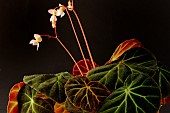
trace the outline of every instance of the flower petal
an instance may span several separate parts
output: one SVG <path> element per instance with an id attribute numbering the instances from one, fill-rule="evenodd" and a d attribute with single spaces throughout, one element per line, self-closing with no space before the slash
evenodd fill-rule
<path id="1" fill-rule="evenodd" d="M 62 18 L 65 14 L 63 10 L 58 9 L 56 15 L 56 16 L 60 16 Z"/>
<path id="2" fill-rule="evenodd" d="M 37 42 L 41 42 L 42 40 L 41 36 L 37 34 L 34 34 L 34 38 L 35 38 Z"/>
<path id="3" fill-rule="evenodd" d="M 53 15 L 52 15 L 50 19 L 50 22 L 54 22 L 57 21 L 57 17 Z"/>
<path id="4" fill-rule="evenodd" d="M 61 15 L 63 11 L 59 9 L 58 8 L 56 15 L 57 16 L 61 16 Z"/>
<path id="5" fill-rule="evenodd" d="M 60 4 L 59 4 L 60 7 L 64 5 Z"/>
<path id="6" fill-rule="evenodd" d="M 36 39 L 36 37 L 40 37 L 40 35 L 38 34 L 34 34 L 34 38 Z"/>
<path id="7" fill-rule="evenodd" d="M 36 40 L 32 39 L 29 43 L 29 44 L 33 44 Z"/>
<path id="8" fill-rule="evenodd" d="M 34 46 L 38 44 L 37 40 L 32 39 L 29 44 L 32 44 Z"/>
<path id="9" fill-rule="evenodd" d="M 53 14 L 54 9 L 50 9 L 49 8 L 48 13 Z"/>
<path id="10" fill-rule="evenodd" d="M 60 17 L 62 18 L 65 14 L 66 13 L 62 12 Z"/>
<path id="11" fill-rule="evenodd" d="M 39 43 L 37 43 L 37 52 L 39 48 Z"/>

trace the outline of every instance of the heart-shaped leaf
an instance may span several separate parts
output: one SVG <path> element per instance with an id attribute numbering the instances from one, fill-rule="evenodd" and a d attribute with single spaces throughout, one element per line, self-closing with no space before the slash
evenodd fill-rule
<path id="1" fill-rule="evenodd" d="M 56 102 L 64 102 L 66 98 L 64 87 L 64 86 L 68 79 L 72 77 L 72 75 L 67 72 L 61 72 L 63 73 L 55 74 L 40 74 L 29 76 L 24 76 L 24 77 L 23 81 L 31 87 L 37 91 L 41 93 L 46 95 L 49 98 L 55 101 Z"/>
<path id="2" fill-rule="evenodd" d="M 56 102 L 54 106 L 54 113 L 71 113 L 69 111 L 65 109 L 65 102 L 61 103 Z"/>
<path id="3" fill-rule="evenodd" d="M 82 71 L 83 76 L 87 76 L 85 75 L 87 74 L 89 70 L 93 69 L 93 63 L 94 63 L 94 66 L 97 67 L 99 66 L 94 62 L 91 61 L 88 59 L 84 60 L 80 60 L 79 63 L 78 61 L 76 66 L 76 63 L 73 67 L 73 73 L 72 71 L 73 76 L 81 76 L 81 73 Z M 79 66 L 80 70 L 78 69 L 77 65 Z M 81 72 L 79 71 L 81 70 Z"/>
<path id="4" fill-rule="evenodd" d="M 18 100 L 17 99 L 18 93 L 24 84 L 24 82 L 21 82 L 16 84 L 10 89 L 9 98 L 7 109 L 7 112 L 10 113 L 18 113 Z"/>
<path id="5" fill-rule="evenodd" d="M 81 109 L 90 112 L 95 112 L 97 108 L 100 104 L 109 94 L 110 93 L 108 89 L 102 84 L 96 81 L 89 81 L 86 77 L 82 77 L 76 76 L 78 77 L 74 77 L 70 79 L 69 79 L 65 86 L 65 90 L 67 97 L 72 104 L 78 108 L 83 108 Z"/>
<path id="6" fill-rule="evenodd" d="M 110 59 L 106 64 L 108 64 L 116 60 L 118 60 L 121 55 L 128 50 L 129 50 L 136 47 L 144 47 L 142 45 L 138 40 L 134 39 L 129 39 L 131 40 L 127 40 L 123 42 L 118 46 L 113 54 Z"/>
<path id="7" fill-rule="evenodd" d="M 49 100 L 45 99 L 38 98 L 36 97 L 37 91 L 27 85 L 24 85 L 19 92 L 18 97 L 18 103 L 19 113 L 54 113 L 53 106 L 54 106 L 53 103 L 52 104 Z"/>
<path id="8" fill-rule="evenodd" d="M 110 64 L 98 67 L 88 72 L 87 77 L 90 80 L 94 81 L 98 81 L 105 85 L 106 85 L 109 90 L 113 90 L 118 88 L 122 86 L 125 80 L 129 74 L 142 73 L 146 73 L 149 75 L 153 76 L 155 73 L 157 69 L 157 62 L 154 56 L 147 50 L 143 48 L 134 48 L 125 52 L 117 61 L 113 62 Z"/>
<path id="9" fill-rule="evenodd" d="M 154 82 L 153 78 L 147 75 L 142 74 L 138 74 L 136 75 L 129 75 L 126 81 L 125 82 L 124 86 L 114 91 L 108 96 L 99 110 L 98 109 L 99 113 L 155 113 L 158 111 L 160 104 L 160 98 L 161 96 L 159 87 L 155 81 Z"/>
<path id="10" fill-rule="evenodd" d="M 73 103 L 72 104 L 68 98 L 66 98 L 65 104 L 65 108 L 71 112 L 72 113 L 92 113 L 87 111 L 81 110 L 83 109 L 77 106 L 74 106 Z"/>
<path id="11" fill-rule="evenodd" d="M 157 74 L 153 77 L 157 83 L 158 83 L 161 89 L 162 97 L 164 98 L 168 96 L 169 94 L 170 96 L 170 71 L 166 68 L 168 67 L 162 66 L 161 65 L 158 69 L 158 74 Z"/>

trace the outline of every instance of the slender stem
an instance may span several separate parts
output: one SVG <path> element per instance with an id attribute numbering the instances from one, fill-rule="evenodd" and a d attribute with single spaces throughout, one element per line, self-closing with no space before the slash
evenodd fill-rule
<path id="1" fill-rule="evenodd" d="M 57 6 L 53 9 L 56 9 L 60 7 L 61 6 Z"/>
<path id="2" fill-rule="evenodd" d="M 80 51 L 82 55 L 83 59 L 85 62 L 86 67 L 89 72 L 89 68 L 86 61 L 82 48 L 79 40 L 76 32 L 74 27 L 73 22 L 69 13 L 67 9 L 66 10 L 66 11 L 68 15 L 72 28 L 77 41 Z"/>
<path id="3" fill-rule="evenodd" d="M 77 67 L 80 72 L 81 76 L 83 76 L 83 74 L 80 68 L 74 58 L 69 51 L 59 39 L 56 35 L 56 38 L 61 45 L 62 45 L 65 50 L 69 55 Z"/>
<path id="4" fill-rule="evenodd" d="M 92 55 L 90 51 L 90 50 L 86 37 L 82 26 L 79 18 L 77 14 L 73 8 L 73 11 L 74 15 L 75 15 L 80 27 L 82 34 L 84 38 L 85 43 L 89 54 L 90 58 L 92 62 L 93 68 L 95 68 L 95 65 L 93 60 Z"/>
<path id="5" fill-rule="evenodd" d="M 81 76 L 83 76 L 83 74 L 80 68 L 76 62 L 76 61 L 69 51 L 66 47 L 60 40 L 57 36 L 58 35 L 54 36 L 46 35 L 40 35 L 42 36 L 46 36 L 50 38 L 54 38 L 57 39 L 57 40 L 65 50 L 69 55 L 77 67 L 80 72 Z"/>
<path id="6" fill-rule="evenodd" d="M 55 26 L 54 31 L 54 32 L 57 37 L 57 31 Z"/>
<path id="7" fill-rule="evenodd" d="M 74 9 L 74 1 L 72 0 L 72 1 L 73 11 Z"/>

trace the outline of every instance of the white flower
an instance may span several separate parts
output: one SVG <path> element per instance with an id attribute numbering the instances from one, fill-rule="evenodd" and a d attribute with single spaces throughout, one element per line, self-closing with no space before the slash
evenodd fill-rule
<path id="1" fill-rule="evenodd" d="M 59 9 L 55 10 L 56 9 L 49 9 L 48 12 L 53 15 L 51 16 L 50 20 L 51 24 L 52 22 L 52 27 L 55 28 L 56 26 L 57 17 L 55 16 L 59 16 L 62 17 L 66 14 L 64 13 L 65 9 L 65 6 L 64 6 L 60 4 L 59 5 Z"/>
<path id="2" fill-rule="evenodd" d="M 50 22 L 56 22 L 57 21 L 57 17 L 53 15 L 52 15 L 50 19 Z"/>
<path id="3" fill-rule="evenodd" d="M 57 19 L 56 16 L 52 15 L 50 19 L 51 24 L 52 22 L 52 27 L 55 28 L 56 27 L 56 23 Z"/>
<path id="4" fill-rule="evenodd" d="M 37 46 L 37 52 L 39 47 L 39 42 L 43 41 L 42 40 L 41 36 L 37 34 L 34 34 L 34 38 L 36 39 L 33 39 L 28 43 L 31 44 L 34 46 Z"/>
<path id="5" fill-rule="evenodd" d="M 65 12 L 65 7 L 63 5 L 59 4 L 60 8 L 58 10 L 57 8 L 56 16 L 60 16 L 61 18 L 65 15 L 64 10 Z"/>
<path id="6" fill-rule="evenodd" d="M 54 9 L 49 9 L 48 12 L 49 13 L 55 16 L 56 16 L 57 11 Z"/>
<path id="7" fill-rule="evenodd" d="M 64 5 L 59 4 L 59 9 L 55 10 L 56 9 L 49 9 L 48 12 L 54 16 L 58 16 L 63 17 L 65 15 L 64 10 L 65 12 L 65 8 Z"/>
<path id="8" fill-rule="evenodd" d="M 73 5 L 71 1 L 69 0 L 68 3 L 68 7 L 67 5 L 68 10 L 72 11 L 73 9 Z"/>
<path id="9" fill-rule="evenodd" d="M 57 11 L 54 9 L 49 9 L 48 12 L 53 15 L 51 16 L 50 20 L 51 24 L 52 22 L 52 27 L 55 28 L 56 26 L 57 17 L 56 16 Z"/>

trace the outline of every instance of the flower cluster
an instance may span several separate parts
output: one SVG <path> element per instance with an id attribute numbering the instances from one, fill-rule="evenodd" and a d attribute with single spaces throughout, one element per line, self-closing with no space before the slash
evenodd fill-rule
<path id="1" fill-rule="evenodd" d="M 74 10 L 73 9 L 73 5 L 71 1 L 69 0 L 68 2 L 68 6 L 67 7 L 63 6 L 65 5 L 59 4 L 59 8 L 57 10 L 55 9 L 50 9 L 49 8 L 48 13 L 52 14 L 52 15 L 50 19 L 51 24 L 52 22 L 52 28 L 56 28 L 56 23 L 57 19 L 56 15 L 57 16 L 62 18 L 65 14 L 65 12 L 64 11 L 68 9 L 70 11 Z"/>
<path id="2" fill-rule="evenodd" d="M 69 0 L 68 2 L 68 6 L 67 7 L 61 4 L 59 4 L 59 6 L 53 9 L 49 9 L 48 12 L 48 13 L 52 14 L 50 18 L 50 22 L 52 23 L 52 28 L 56 28 L 57 17 L 61 17 L 62 18 L 65 14 L 65 12 L 63 11 L 67 10 L 72 11 L 73 9 L 73 5 L 71 1 Z M 32 44 L 33 46 L 37 46 L 37 52 L 39 47 L 39 42 L 43 42 L 42 41 L 41 35 L 37 34 L 34 34 L 34 38 L 36 39 L 32 39 L 29 44 Z"/>
<path id="3" fill-rule="evenodd" d="M 49 9 L 48 12 L 53 15 L 51 16 L 50 20 L 51 24 L 52 22 L 52 27 L 55 28 L 56 28 L 56 24 L 57 18 L 56 16 L 60 16 L 61 18 L 65 15 L 64 10 L 65 12 L 65 6 L 60 4 L 59 5 L 59 9 L 55 10 L 57 9 Z"/>

